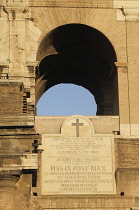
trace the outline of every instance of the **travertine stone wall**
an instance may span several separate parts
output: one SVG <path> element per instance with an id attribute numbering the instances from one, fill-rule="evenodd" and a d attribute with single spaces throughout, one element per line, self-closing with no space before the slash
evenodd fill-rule
<path id="1" fill-rule="evenodd" d="M 128 73 L 125 75 L 119 74 L 120 115 L 121 133 L 124 134 L 128 133 L 134 135 L 138 134 L 139 119 L 136 114 L 138 109 L 138 97 L 134 97 L 134 90 L 138 86 L 137 77 L 138 73 L 137 69 L 138 63 L 137 59 L 138 43 L 138 12 L 139 4 L 137 0 L 131 1 L 110 0 L 106 1 L 99 0 L 93 1 L 63 1 L 59 0 L 55 1 L 29 1 L 25 0 L 21 2 L 19 1 L 8 1 L 3 0 L 1 3 L 1 15 L 0 22 L 2 29 L 0 47 L 1 45 L 0 57 L 1 67 L 0 69 L 1 73 L 8 73 L 11 78 L 19 79 L 25 84 L 23 85 L 30 89 L 30 98 L 26 99 L 28 103 L 35 104 L 35 70 L 34 68 L 37 64 L 37 60 L 36 56 L 41 40 L 53 29 L 64 24 L 77 23 L 88 25 L 99 30 L 110 40 L 114 47 L 117 55 L 117 60 L 120 65 L 126 64 Z M 122 87 L 125 82 L 126 86 L 126 97 Z M 129 124 L 133 124 L 130 127 Z"/>
<path id="2" fill-rule="evenodd" d="M 36 1 L 32 0 L 30 2 L 30 6 L 55 6 L 72 7 L 112 7 L 113 5 L 113 0 L 93 0 L 95 1 L 87 0 L 83 1 L 83 2 L 79 0 L 64 0 L 66 1 L 60 0 L 55 1 L 47 0 L 49 1 L 40 0 L 42 1 L 34 0 Z"/>
<path id="3" fill-rule="evenodd" d="M 120 62 L 127 62 L 126 51 L 126 37 L 125 22 L 117 22 L 116 18 L 117 12 L 116 14 L 116 9 L 102 9 L 96 8 L 98 9 L 90 8 L 68 8 L 38 7 L 32 7 L 31 10 L 33 16 L 35 20 L 35 23 L 42 32 L 41 39 L 47 35 L 50 31 L 58 27 L 59 26 L 72 23 L 78 23 L 87 25 L 95 28 L 102 32 L 110 41 L 113 45 L 115 49 L 117 56 L 117 60 Z M 47 21 L 42 22 L 42 19 L 46 19 Z M 102 21 L 102 17 L 104 17 L 103 22 Z"/>
<path id="4" fill-rule="evenodd" d="M 83 0 L 0 0 L 0 26 L 1 30 L 0 35 L 0 141 L 1 155 L 0 163 L 1 165 L 0 172 L 5 182 L 0 178 L 0 209 L 15 210 L 70 209 L 104 209 L 104 208 L 113 210 L 121 208 L 125 210 L 134 209 L 139 209 L 138 186 L 139 147 L 138 143 L 139 137 L 139 96 L 138 92 L 139 86 L 139 61 L 138 57 L 139 53 L 139 0 Z M 50 134 L 60 134 L 62 124 L 67 117 L 62 117 L 35 118 L 35 85 L 36 70 L 36 68 L 45 54 L 42 53 L 40 45 L 41 41 L 54 29 L 65 24 L 73 24 L 75 23 L 87 25 L 96 29 L 103 33 L 111 42 L 115 50 L 117 56 L 117 60 L 116 64 L 118 73 L 119 109 L 119 117 L 106 116 L 100 117 L 88 117 L 93 124 L 97 134 L 115 134 L 115 161 L 116 169 L 115 176 L 117 187 L 117 195 L 87 196 L 37 196 L 37 186 L 31 189 L 32 182 L 37 180 L 36 175 L 36 171 L 40 172 L 41 153 L 37 154 L 37 147 L 41 140 L 41 134 L 45 133 Z M 6 175 L 15 175 L 20 177 L 17 187 L 14 206 L 15 179 L 5 181 Z M 26 102 L 26 111 L 23 109 Z M 36 123 L 34 130 L 34 122 Z M 125 196 L 122 196 L 124 191 Z"/>
<path id="5" fill-rule="evenodd" d="M 139 60 L 138 56 L 139 52 L 139 24 L 136 22 L 128 22 L 127 25 L 127 41 L 128 65 L 128 71 L 129 89 L 129 97 L 130 115 L 131 131 L 131 135 L 135 135 L 138 134 L 139 127 L 139 123 L 138 119 L 139 119 L 138 105 L 139 101 L 138 92 L 139 85 L 138 81 L 139 75 L 139 70 L 138 68 L 139 64 Z"/>
<path id="6" fill-rule="evenodd" d="M 45 117 L 41 116 L 36 116 L 35 119 L 35 128 L 37 133 L 44 134 L 60 134 L 61 130 L 61 127 L 63 123 L 67 118 L 66 116 L 60 117 L 59 116 L 53 117 L 49 116 Z M 119 132 L 119 117 L 115 116 L 88 116 L 88 119 L 91 121 L 95 128 L 95 133 L 98 134 L 103 134 L 107 133 L 111 134 L 114 132 Z"/>

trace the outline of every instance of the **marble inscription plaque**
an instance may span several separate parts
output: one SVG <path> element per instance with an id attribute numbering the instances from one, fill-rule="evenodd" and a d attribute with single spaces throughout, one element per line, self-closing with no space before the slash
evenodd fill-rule
<path id="1" fill-rule="evenodd" d="M 42 164 L 41 187 L 41 194 L 43 195 L 66 194 L 115 194 L 115 189 L 114 176 L 113 139 L 111 135 L 95 135 L 91 137 L 71 137 L 53 136 L 49 136 L 44 134 L 42 137 L 42 145 L 44 150 L 42 154 Z"/>

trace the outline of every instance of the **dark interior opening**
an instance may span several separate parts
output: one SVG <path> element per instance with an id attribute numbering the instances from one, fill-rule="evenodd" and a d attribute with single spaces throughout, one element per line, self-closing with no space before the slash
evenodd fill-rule
<path id="1" fill-rule="evenodd" d="M 37 60 L 41 61 L 36 71 L 36 102 L 38 101 L 42 94 L 46 91 L 51 87 L 57 84 L 64 83 L 70 83 L 82 86 L 90 91 L 94 96 L 96 101 L 97 107 L 97 115 L 119 115 L 118 106 L 118 96 L 117 73 L 115 63 L 117 61 L 116 54 L 114 48 L 111 43 L 106 36 L 99 31 L 89 26 L 84 25 L 80 24 L 68 24 L 59 27 L 50 32 L 42 41 L 40 44 L 37 55 Z"/>

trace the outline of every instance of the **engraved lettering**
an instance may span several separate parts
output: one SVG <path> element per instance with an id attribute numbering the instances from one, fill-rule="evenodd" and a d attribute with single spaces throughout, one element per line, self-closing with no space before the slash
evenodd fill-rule
<path id="1" fill-rule="evenodd" d="M 88 137 L 71 137 L 57 136 L 53 137 L 45 135 L 46 136 L 42 139 L 42 143 L 44 151 L 42 154 L 42 181 L 41 179 L 42 187 L 42 195 L 64 194 L 106 194 L 111 194 L 115 193 L 114 184 L 114 177 L 113 158 L 112 154 L 114 153 L 113 148 L 113 141 L 111 136 L 96 135 Z M 75 128 L 77 136 L 81 134 L 80 133 L 82 128 L 79 121 L 75 121 L 76 125 Z"/>

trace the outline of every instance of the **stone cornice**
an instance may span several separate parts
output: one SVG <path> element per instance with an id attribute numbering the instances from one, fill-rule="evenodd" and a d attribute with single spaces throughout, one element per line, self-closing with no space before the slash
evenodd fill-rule
<path id="1" fill-rule="evenodd" d="M 113 7 L 116 8 L 137 8 L 138 7 L 139 9 L 139 1 L 137 0 L 114 0 L 113 3 Z"/>
<path id="2" fill-rule="evenodd" d="M 139 1 L 137 0 L 131 0 L 133 1 L 126 0 L 122 1 L 118 0 L 114 0 L 113 3 L 113 8 L 117 8 L 121 9 L 122 12 L 125 17 L 125 20 L 134 21 L 139 21 Z M 118 18 L 118 13 L 117 15 L 117 19 L 120 20 L 119 16 Z M 124 18 L 120 19 L 123 20 L 123 19 Z"/>
<path id="3" fill-rule="evenodd" d="M 38 7 L 42 6 L 53 7 L 73 7 L 93 8 L 101 8 L 112 9 L 112 8 L 121 10 L 121 15 L 119 11 L 117 13 L 117 20 L 126 21 L 124 20 L 133 21 L 139 21 L 139 1 L 137 0 L 102 0 L 88 0 L 84 1 L 80 0 L 22 0 L 20 3 L 19 0 L 0 0 L 0 6 L 6 7 L 5 8 L 6 12 L 8 10 L 16 11 L 18 13 L 26 13 L 28 9 L 28 7 L 34 7 L 32 6 Z"/>

